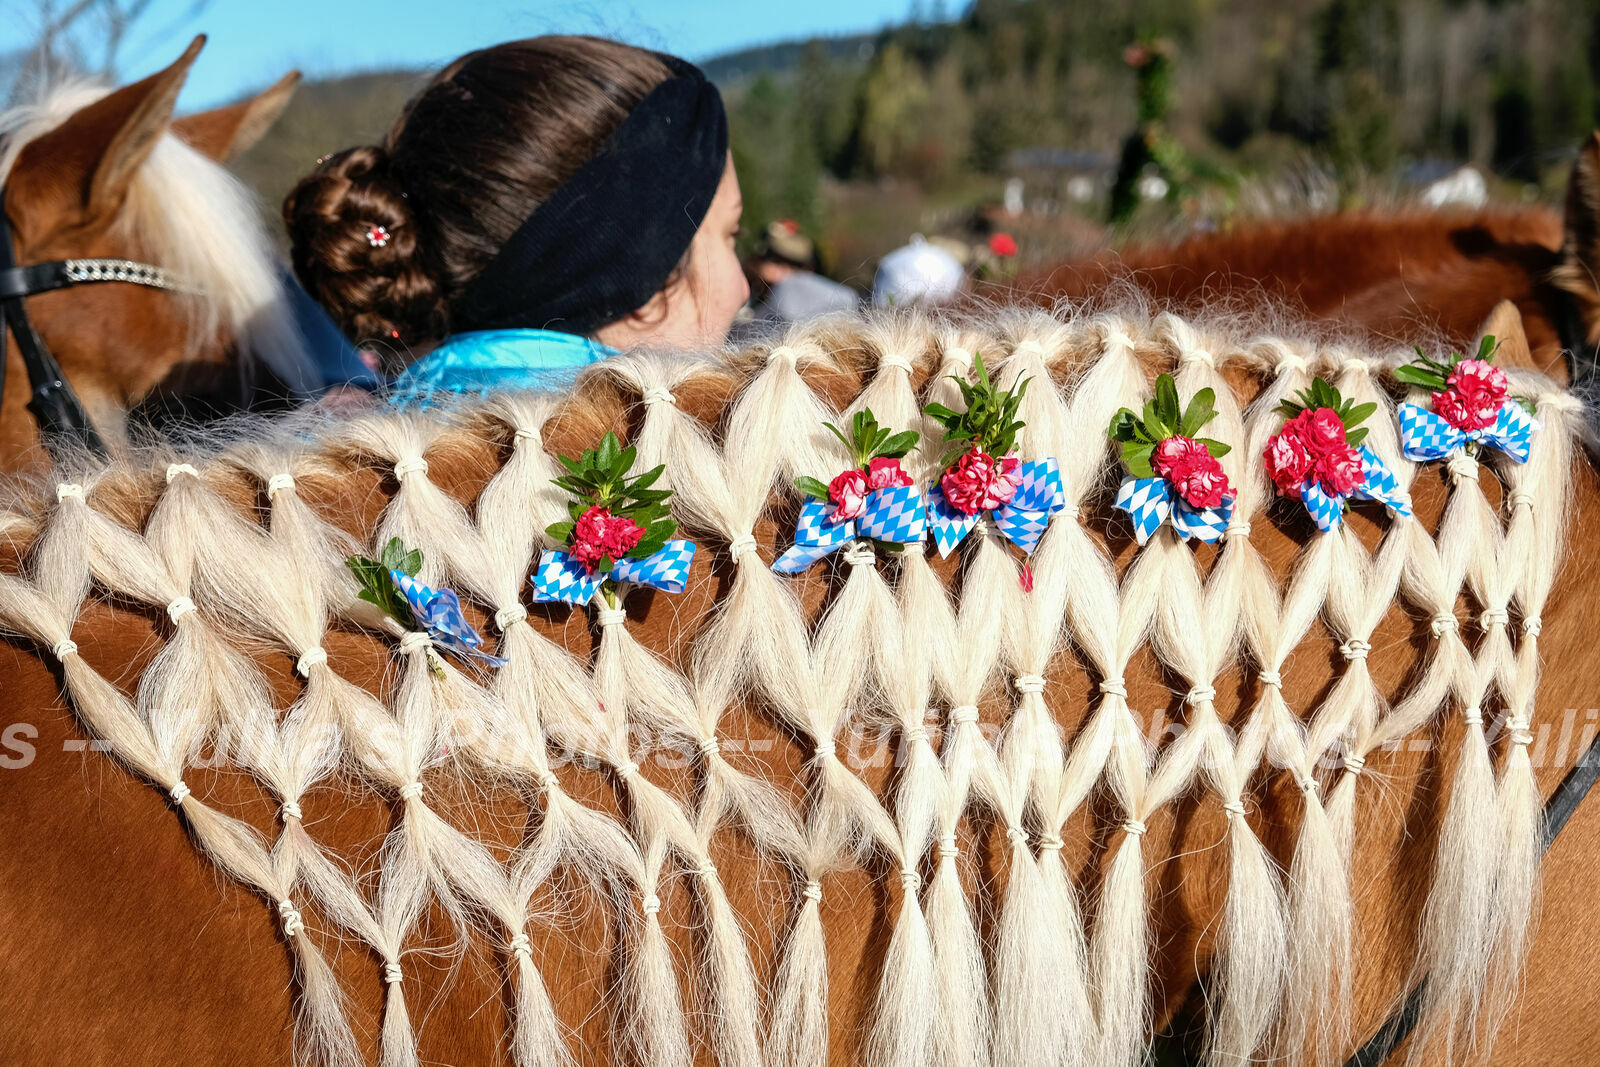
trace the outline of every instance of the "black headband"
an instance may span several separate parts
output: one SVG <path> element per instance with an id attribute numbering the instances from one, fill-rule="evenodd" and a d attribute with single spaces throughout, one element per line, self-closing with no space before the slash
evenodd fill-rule
<path id="1" fill-rule="evenodd" d="M 487 266 L 464 290 L 453 308 L 452 328 L 457 331 L 521 327 L 544 328 L 585 335 L 645 305 L 662 287 L 684 255 L 707 212 L 725 170 L 729 128 L 719 92 L 693 64 L 663 55 L 673 75 L 646 95 L 589 161 L 528 217 Z"/>

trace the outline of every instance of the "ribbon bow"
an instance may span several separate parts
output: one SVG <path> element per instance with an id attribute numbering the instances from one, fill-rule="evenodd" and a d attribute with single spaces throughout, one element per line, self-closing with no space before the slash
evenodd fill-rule
<path id="1" fill-rule="evenodd" d="M 503 666 L 508 660 L 483 652 L 481 635 L 463 618 L 457 593 L 447 588 L 436 590 L 397 569 L 390 572 L 392 579 L 405 598 L 413 614 L 426 631 L 429 638 L 436 646 L 457 654 L 476 658 L 494 667 Z"/>
<path id="2" fill-rule="evenodd" d="M 574 605 L 588 604 L 605 580 L 659 589 L 670 594 L 681 593 L 685 587 L 696 546 L 689 540 L 668 540 L 661 549 L 645 558 L 618 558 L 610 571 L 592 571 L 565 551 L 544 550 L 533 580 L 536 602 L 562 602 Z"/>
<path id="3" fill-rule="evenodd" d="M 917 543 L 924 537 L 928 521 L 928 513 L 922 495 L 912 486 L 899 486 L 873 491 L 866 496 L 862 514 L 855 519 L 835 523 L 832 519 L 836 506 L 810 497 L 804 503 L 796 526 L 795 543 L 774 561 L 771 568 L 779 573 L 798 574 L 851 540 L 864 538 L 900 544 Z"/>
<path id="4" fill-rule="evenodd" d="M 1066 500 L 1056 459 L 1048 458 L 1025 462 L 1017 468 L 1018 486 L 1010 501 L 992 512 L 996 528 L 1010 541 L 1031 554 L 1047 526 L 1051 515 L 1065 508 Z M 929 489 L 930 525 L 941 557 L 947 557 L 975 526 L 981 513 L 966 514 L 952 507 L 946 499 L 941 488 L 936 484 Z"/>
<path id="5" fill-rule="evenodd" d="M 1308 479 L 1301 485 L 1301 499 L 1320 531 L 1329 532 L 1342 525 L 1345 502 L 1350 499 L 1365 499 L 1383 503 L 1392 515 L 1412 517 L 1409 497 L 1400 490 L 1396 477 L 1370 448 L 1362 446 L 1360 452 L 1365 480 L 1346 495 L 1330 494 L 1324 490 L 1319 480 L 1314 477 Z"/>
<path id="6" fill-rule="evenodd" d="M 1196 508 L 1190 505 L 1165 477 L 1139 478 L 1129 476 L 1121 483 L 1114 506 L 1128 514 L 1132 522 L 1138 544 L 1143 545 L 1170 515 L 1174 529 L 1182 539 L 1195 538 L 1206 544 L 1215 544 L 1221 537 L 1233 513 L 1235 497 L 1229 494 L 1214 508 Z"/>
<path id="7" fill-rule="evenodd" d="M 1531 448 L 1531 437 L 1538 424 L 1518 402 L 1506 401 L 1502 405 L 1493 424 L 1481 429 L 1463 430 L 1451 424 L 1438 414 L 1413 404 L 1400 404 L 1398 410 L 1403 455 L 1412 460 L 1429 461 L 1445 458 L 1472 441 L 1498 449 L 1520 464 L 1528 460 Z"/>

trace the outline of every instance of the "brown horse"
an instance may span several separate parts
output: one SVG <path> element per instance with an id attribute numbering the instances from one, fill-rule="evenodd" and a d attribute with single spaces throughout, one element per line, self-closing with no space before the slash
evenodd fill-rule
<path id="1" fill-rule="evenodd" d="M 1272 300 L 1301 313 L 1365 332 L 1376 342 L 1467 344 L 1499 300 L 1512 300 L 1521 314 L 1536 363 L 1564 381 L 1561 352 L 1600 343 L 1600 133 L 1581 147 L 1570 179 L 1564 217 L 1547 209 L 1493 209 L 1471 215 L 1455 211 L 1352 212 L 1282 221 L 1246 223 L 1226 232 L 1196 235 L 1173 247 L 1138 246 L 1022 276 L 1012 294 L 1047 303 L 1062 299 L 1077 302 L 1104 292 L 1111 282 L 1128 281 L 1162 305 L 1181 310 Z"/>
<path id="2" fill-rule="evenodd" d="M 601 364 L 568 395 L 507 395 L 448 419 L 384 413 L 308 439 L 236 442 L 207 457 L 147 456 L 17 497 L 5 515 L 11 553 L 0 580 L 7 672 L 0 906 L 13 931 L 0 958 L 4 1063 L 290 1063 L 294 1045 L 335 1062 L 552 1063 L 1137 1063 L 1152 1032 L 1209 1044 L 1217 1060 L 1278 1052 L 1290 1063 L 1336 1061 L 1374 1030 L 1422 970 L 1469 976 L 1429 1001 L 1429 1055 L 1464 1059 L 1470 1035 L 1501 1064 L 1579 1062 L 1600 1038 L 1588 945 L 1600 806 L 1584 806 L 1547 857 L 1543 898 L 1518 881 L 1532 845 L 1527 801 L 1548 794 L 1594 731 L 1586 610 L 1600 588 L 1591 525 L 1600 485 L 1576 448 L 1582 410 L 1536 371 L 1517 372 L 1544 419 L 1529 465 L 1414 470 L 1397 456 L 1382 352 L 1127 314 L 1063 321 L 1036 314 L 946 325 L 904 316 L 795 328 L 781 344 L 714 361 L 627 357 Z M 820 420 L 854 404 L 925 432 L 919 402 L 943 400 L 980 349 L 1008 382 L 1029 375 L 1024 452 L 1058 458 L 1068 501 L 1034 554 L 1032 593 L 1019 589 L 1016 555 L 990 530 L 946 562 L 914 551 L 889 564 L 858 548 L 789 581 L 767 570 L 795 522 L 791 478 L 840 466 Z M 610 428 L 668 467 L 676 516 L 701 546 L 684 594 L 642 593 L 594 618 L 529 602 L 526 582 L 547 523 L 566 515 L 551 454 L 576 454 Z M 1163 534 L 1140 549 L 1111 509 L 1107 420 L 1169 368 L 1185 393 L 1215 387 L 1239 506 L 1224 544 L 1195 550 Z M 1302 511 L 1272 502 L 1259 457 L 1278 402 L 1316 373 L 1380 404 L 1371 439 L 1412 491 L 1415 523 L 1357 507 L 1342 534 L 1316 535 Z M 425 552 L 423 579 L 452 585 L 509 662 L 477 673 L 384 626 L 357 600 L 342 555 L 396 536 Z M 1532 361 L 1512 312 L 1491 324 L 1512 364 Z M 1539 930 L 1519 985 L 1517 937 L 1530 916 Z"/>
<path id="3" fill-rule="evenodd" d="M 173 105 L 204 40 L 198 37 L 172 67 L 111 93 L 83 86 L 60 87 L 37 103 L 0 114 L 0 183 L 18 265 L 85 259 L 129 260 L 166 269 L 182 287 L 178 292 L 121 282 L 73 285 L 27 298 L 27 314 L 104 440 L 124 442 L 129 410 L 163 398 L 209 396 L 216 406 L 235 409 L 250 401 L 250 385 L 291 392 L 312 387 L 311 373 L 284 296 L 263 224 L 250 194 L 219 165 L 253 143 L 277 119 L 299 79 L 294 73 L 259 95 L 238 104 L 173 120 Z M 0 402 L 0 470 L 17 470 L 40 462 L 38 431 L 27 409 L 29 391 L 20 351 L 10 335 L 5 337 L 6 383 Z"/>

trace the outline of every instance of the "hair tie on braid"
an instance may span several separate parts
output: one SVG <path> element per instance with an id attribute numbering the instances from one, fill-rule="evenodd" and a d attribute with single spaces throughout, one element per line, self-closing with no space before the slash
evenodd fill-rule
<path id="1" fill-rule="evenodd" d="M 1343 761 L 1345 770 L 1350 773 L 1356 775 L 1361 774 L 1366 764 L 1364 758 L 1358 754 L 1352 753 L 1347 753 L 1344 757 Z"/>
<path id="2" fill-rule="evenodd" d="M 77 654 L 80 648 L 74 641 L 69 638 L 56 643 L 52 648 L 52 654 L 59 660 L 64 660 L 67 656 Z"/>
<path id="3" fill-rule="evenodd" d="M 408 631 L 400 637 L 398 644 L 398 651 L 403 655 L 426 650 L 432 647 L 433 642 L 426 632 L 418 631 Z"/>
<path id="4" fill-rule="evenodd" d="M 813 880 L 809 880 L 805 882 L 803 889 L 803 896 L 806 900 L 814 902 L 820 902 L 822 891 L 820 882 Z"/>
<path id="5" fill-rule="evenodd" d="M 1522 623 L 1522 628 L 1525 635 L 1536 638 L 1540 635 L 1542 628 L 1542 622 L 1540 616 L 1531 616 L 1524 619 Z"/>
<path id="6" fill-rule="evenodd" d="M 1147 834 L 1147 826 L 1143 821 L 1136 819 L 1130 819 L 1121 824 L 1121 829 L 1129 835 L 1137 837 Z"/>
<path id="7" fill-rule="evenodd" d="M 1039 847 L 1041 852 L 1050 851 L 1059 851 L 1064 848 L 1064 841 L 1059 835 L 1052 833 L 1048 833 L 1038 837 Z"/>
<path id="8" fill-rule="evenodd" d="M 631 760 L 626 760 L 616 765 L 615 770 L 620 778 L 627 780 L 639 774 L 640 770 L 639 764 Z"/>
<path id="9" fill-rule="evenodd" d="M 1519 717 L 1513 717 L 1508 720 L 1507 725 L 1510 741 L 1513 745 L 1524 746 L 1531 744 L 1534 739 L 1530 729 L 1530 722 L 1526 719 Z"/>
<path id="10" fill-rule="evenodd" d="M 302 933 L 304 929 L 301 913 L 295 908 L 289 899 L 284 899 L 278 902 L 278 909 L 285 937 L 292 938 Z"/>
<path id="11" fill-rule="evenodd" d="M 1112 327 L 1102 327 L 1102 345 L 1106 350 L 1119 347 L 1131 352 L 1135 349 L 1136 343 L 1128 334 L 1119 329 Z"/>
<path id="12" fill-rule="evenodd" d="M 596 622 L 601 628 L 620 625 L 626 621 L 626 609 L 619 607 L 615 608 L 603 607 L 596 612 Z"/>
<path id="13" fill-rule="evenodd" d="M 1481 707 L 1475 705 L 1464 709 L 1462 715 L 1464 723 L 1470 726 L 1482 726 L 1483 720 Z"/>
<path id="14" fill-rule="evenodd" d="M 168 465 L 165 475 L 166 481 L 169 485 L 179 474 L 186 474 L 198 478 L 199 474 L 195 467 L 187 463 L 177 463 Z"/>
<path id="15" fill-rule="evenodd" d="M 1509 612 L 1503 608 L 1492 608 L 1484 611 L 1480 617 L 1480 627 L 1486 631 L 1495 627 L 1505 627 L 1509 622 Z"/>
<path id="16" fill-rule="evenodd" d="M 385 983 L 391 985 L 400 984 L 402 980 L 402 972 L 399 963 L 395 961 L 385 962 L 384 969 L 384 979 Z"/>
<path id="17" fill-rule="evenodd" d="M 1446 468 L 1453 480 L 1457 484 L 1469 479 L 1474 481 L 1478 478 L 1480 466 L 1478 462 L 1463 451 L 1457 450 L 1446 460 Z"/>
<path id="18" fill-rule="evenodd" d="M 954 833 L 948 833 L 942 835 L 939 839 L 936 850 L 936 854 L 939 859 L 953 859 L 959 856 L 959 849 L 956 843 L 956 837 Z"/>
<path id="19" fill-rule="evenodd" d="M 973 364 L 973 353 L 965 348 L 957 347 L 952 347 L 944 350 L 943 357 L 945 362 L 957 364 L 965 370 L 970 370 Z"/>
<path id="20" fill-rule="evenodd" d="M 1374 369 L 1372 364 L 1367 360 L 1356 358 L 1351 358 L 1342 362 L 1341 370 L 1347 373 L 1357 373 L 1370 375 Z"/>
<path id="21" fill-rule="evenodd" d="M 1513 511 L 1520 507 L 1525 507 L 1531 510 L 1535 500 L 1534 495 L 1531 491 L 1523 488 L 1512 489 L 1508 497 L 1509 508 Z"/>
<path id="22" fill-rule="evenodd" d="M 700 753 L 708 758 L 720 755 L 720 744 L 718 740 L 715 736 L 707 736 L 698 742 L 697 748 Z"/>
<path id="23" fill-rule="evenodd" d="M 852 542 L 845 547 L 841 555 L 843 560 L 852 566 L 861 566 L 874 564 L 876 560 L 876 553 L 870 542 L 857 540 Z"/>
<path id="24" fill-rule="evenodd" d="M 1285 352 L 1280 357 L 1274 367 L 1275 375 L 1281 376 L 1289 372 L 1302 373 L 1308 372 L 1311 366 L 1310 361 L 1297 354 Z"/>
<path id="25" fill-rule="evenodd" d="M 1242 818 L 1246 816 L 1246 809 L 1242 802 L 1236 801 L 1228 801 L 1223 804 L 1223 810 L 1228 816 Z"/>
<path id="26" fill-rule="evenodd" d="M 531 960 L 531 942 L 527 934 L 519 931 L 509 940 L 508 949 L 513 956 L 518 956 Z"/>
<path id="27" fill-rule="evenodd" d="M 292 820 L 298 821 L 302 820 L 303 816 L 302 810 L 298 803 L 291 801 L 285 801 L 280 807 L 280 816 L 285 825 Z"/>
<path id="28" fill-rule="evenodd" d="M 895 368 L 904 371 L 908 376 L 914 372 L 914 364 L 905 356 L 896 352 L 886 352 L 879 358 L 879 369 Z"/>
<path id="29" fill-rule="evenodd" d="M 522 605 L 518 604 L 503 608 L 496 612 L 494 620 L 497 629 L 503 633 L 517 623 L 527 619 L 527 611 Z"/>
<path id="30" fill-rule="evenodd" d="M 820 739 L 817 743 L 814 750 L 814 757 L 820 760 L 824 760 L 836 757 L 836 745 L 832 737 Z"/>
<path id="31" fill-rule="evenodd" d="M 1252 527 L 1250 521 L 1240 520 L 1232 523 L 1226 527 L 1222 535 L 1225 541 L 1237 539 L 1248 540 L 1252 531 Z"/>
<path id="32" fill-rule="evenodd" d="M 1041 694 L 1045 686 L 1045 680 L 1043 676 L 1036 674 L 1017 675 L 1013 683 L 1020 694 Z"/>
<path id="33" fill-rule="evenodd" d="M 753 533 L 746 533 L 734 538 L 729 542 L 729 553 L 732 560 L 736 562 L 746 553 L 757 550 L 757 543 Z"/>
<path id="34" fill-rule="evenodd" d="M 979 708 L 975 705 L 967 704 L 953 707 L 949 714 L 951 725 L 960 725 L 970 723 L 975 723 L 979 721 Z"/>
<path id="35" fill-rule="evenodd" d="M 1345 640 L 1339 647 L 1339 652 L 1348 661 L 1365 660 L 1371 649 L 1371 644 L 1365 640 L 1357 638 Z"/>
<path id="36" fill-rule="evenodd" d="M 1214 701 L 1216 694 L 1215 687 L 1208 685 L 1200 685 L 1192 688 L 1185 696 L 1185 701 L 1193 706 L 1204 702 L 1208 703 Z"/>
<path id="37" fill-rule="evenodd" d="M 1103 695 L 1120 697 L 1126 699 L 1128 695 L 1124 677 L 1117 677 L 1104 679 L 1098 685 L 1098 689 Z"/>
<path id="38" fill-rule="evenodd" d="M 1180 355 L 1180 361 L 1187 364 L 1192 363 L 1198 363 L 1213 368 L 1215 367 L 1215 359 L 1212 353 L 1206 349 L 1197 347 L 1182 351 Z"/>
<path id="39" fill-rule="evenodd" d="M 655 893 L 648 893 L 643 896 L 641 903 L 641 911 L 646 916 L 653 916 L 660 912 L 661 906 L 660 898 Z"/>
<path id="40" fill-rule="evenodd" d="M 787 345 L 780 345 L 769 352 L 767 356 L 768 364 L 780 360 L 788 363 L 792 368 L 797 362 L 799 353 L 794 347 Z"/>
<path id="41" fill-rule="evenodd" d="M 527 442 L 541 443 L 541 433 L 537 430 L 518 427 L 514 429 L 512 439 L 514 447 L 518 447 Z"/>
<path id="42" fill-rule="evenodd" d="M 703 862 L 694 869 L 694 873 L 703 879 L 714 881 L 719 879 L 718 871 L 714 863 L 708 854 Z"/>
<path id="43" fill-rule="evenodd" d="M 901 869 L 900 878 L 903 889 L 909 894 L 914 894 L 919 890 L 921 883 L 920 875 L 916 871 L 909 869 Z"/>
<path id="44" fill-rule="evenodd" d="M 400 800 L 405 801 L 420 798 L 424 788 L 420 782 L 415 780 L 399 786 L 398 795 Z"/>
<path id="45" fill-rule="evenodd" d="M 183 780 L 179 779 L 170 789 L 170 795 L 172 800 L 175 805 L 181 805 L 191 794 L 191 790 Z"/>
<path id="46" fill-rule="evenodd" d="M 1275 688 L 1281 688 L 1283 679 L 1279 671 L 1263 669 L 1258 672 L 1258 680 L 1264 685 Z"/>
<path id="47" fill-rule="evenodd" d="M 59 483 L 56 487 L 56 492 L 58 503 L 63 502 L 67 499 L 71 498 L 83 501 L 85 497 L 84 487 L 77 483 Z"/>
<path id="48" fill-rule="evenodd" d="M 296 491 L 296 482 L 294 476 L 288 473 L 280 473 L 272 475 L 268 480 L 266 491 L 269 501 L 280 491 L 287 490 L 292 492 Z"/>
<path id="49" fill-rule="evenodd" d="M 664 387 L 657 385 L 643 390 L 642 402 L 648 406 L 659 404 L 676 405 L 676 397 L 671 391 Z"/>
<path id="50" fill-rule="evenodd" d="M 393 469 L 395 478 L 401 480 L 413 473 L 419 473 L 426 474 L 429 468 L 426 460 L 419 455 L 404 457 L 395 464 Z"/>
<path id="51" fill-rule="evenodd" d="M 1459 621 L 1453 613 L 1442 613 L 1433 617 L 1430 623 L 1431 632 L 1435 638 L 1442 638 L 1446 632 L 1459 630 Z"/>
<path id="52" fill-rule="evenodd" d="M 313 646 L 302 654 L 298 659 L 295 666 L 295 671 L 303 677 L 309 678 L 311 668 L 319 665 L 326 664 L 328 660 L 328 655 L 325 649 L 320 646 Z"/>
<path id="53" fill-rule="evenodd" d="M 1308 776 L 1297 783 L 1301 791 L 1311 797 L 1316 796 L 1320 791 L 1320 787 L 1315 778 Z"/>
<path id="54" fill-rule="evenodd" d="M 1028 838 L 1027 832 L 1020 826 L 1014 825 L 1006 827 L 1005 835 L 1007 840 L 1016 845 L 1025 845 Z"/>
<path id="55" fill-rule="evenodd" d="M 547 792 L 558 792 L 562 789 L 559 780 L 555 774 L 547 768 L 539 772 L 537 776 L 537 783 L 541 790 Z"/>
<path id="56" fill-rule="evenodd" d="M 909 743 L 928 742 L 929 738 L 929 734 L 926 725 L 919 721 L 916 725 L 908 727 L 904 730 L 905 739 Z"/>
<path id="57" fill-rule="evenodd" d="M 165 608 L 172 623 L 176 625 L 182 617 L 197 610 L 193 600 L 186 596 L 180 596 L 171 601 Z"/>

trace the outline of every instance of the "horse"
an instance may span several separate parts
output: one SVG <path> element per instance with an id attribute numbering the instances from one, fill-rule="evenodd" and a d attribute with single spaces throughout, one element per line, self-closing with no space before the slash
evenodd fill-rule
<path id="1" fill-rule="evenodd" d="M 1341 1063 L 1419 985 L 1424 1012 L 1410 1050 L 1431 1064 L 1490 1054 L 1504 1064 L 1574 1062 L 1600 1037 L 1587 943 L 1600 807 L 1582 806 L 1540 866 L 1540 806 L 1593 734 L 1586 611 L 1600 581 L 1590 523 L 1600 505 L 1583 404 L 1540 370 L 1509 304 L 1490 321 L 1516 392 L 1538 408 L 1530 461 L 1414 466 L 1398 452 L 1392 369 L 1412 354 L 1272 318 L 1155 316 L 1135 305 L 1089 313 L 993 309 L 974 317 L 904 310 L 806 323 L 732 353 L 630 353 L 596 364 L 567 389 L 243 431 L 188 452 L 153 444 L 110 461 L 65 457 L 49 477 L 15 482 L 1 517 L 0 650 L 12 694 L 0 733 L 0 822 L 8 848 L 0 901 L 13 933 L 0 960 L 0 1060 L 17 1065 L 75 1062 L 662 1064 L 1141 1064 L 1152 1041 L 1207 1062 Z M 955 407 L 980 355 L 1002 387 L 1023 383 L 1021 454 L 1057 459 L 1064 499 L 1027 566 L 991 524 L 946 559 L 915 543 L 892 555 L 861 541 L 792 578 L 770 569 L 797 524 L 796 476 L 825 477 L 848 460 L 825 426 L 860 410 L 935 441 L 905 459 L 923 485 L 943 464 L 927 401 Z M 594 447 L 614 431 L 660 474 L 682 534 L 700 544 L 682 592 L 619 588 L 620 603 L 574 608 L 533 600 L 527 581 L 569 514 L 560 458 Z M 1141 547 L 1111 506 L 1120 455 L 1105 433 L 1119 407 L 1138 408 L 1163 370 L 1185 395 L 1212 388 L 1236 506 L 1220 545 L 1187 545 L 1166 528 Z M 1410 493 L 1414 520 L 1359 506 L 1326 535 L 1272 491 L 1261 458 L 1280 405 L 1317 376 L 1375 408 L 1368 442 Z M 421 553 L 416 579 L 453 590 L 504 664 L 469 666 L 360 600 L 348 556 L 378 553 L 393 537 Z"/>
<path id="2" fill-rule="evenodd" d="M 231 105 L 174 119 L 173 104 L 205 40 L 201 36 L 167 69 L 112 92 L 83 83 L 55 86 L 34 102 L 0 113 L 0 184 L 14 265 L 22 267 L 21 284 L 3 286 L 14 328 L 5 338 L 7 379 L 0 400 L 0 470 L 47 466 L 39 429 L 51 430 L 41 397 L 30 397 L 29 381 L 64 393 L 97 437 L 115 446 L 128 440 L 132 415 L 143 406 L 150 422 L 175 415 L 233 410 L 269 396 L 304 395 L 317 385 L 280 279 L 266 230 L 251 194 L 221 166 L 256 141 L 282 112 L 300 79 L 294 72 L 259 94 Z M 42 355 L 29 357 L 44 367 L 26 367 L 20 338 L 37 332 L 36 348 L 53 355 L 59 371 Z"/>
<path id="3" fill-rule="evenodd" d="M 1520 312 L 1536 363 L 1559 380 L 1566 380 L 1562 351 L 1592 353 L 1600 338 L 1600 133 L 1580 146 L 1568 183 L 1564 213 L 1542 208 L 1493 208 L 1476 212 L 1444 210 L 1353 211 L 1291 219 L 1244 222 L 1222 231 L 1196 234 L 1175 245 L 1137 245 L 1075 262 L 1028 271 L 1001 290 L 1006 299 L 1044 303 L 1091 298 L 1112 283 L 1130 285 L 1167 308 L 1193 311 L 1219 302 L 1248 304 L 1268 300 L 1363 333 L 1374 343 L 1466 345 L 1500 300 L 1511 300 Z"/>

